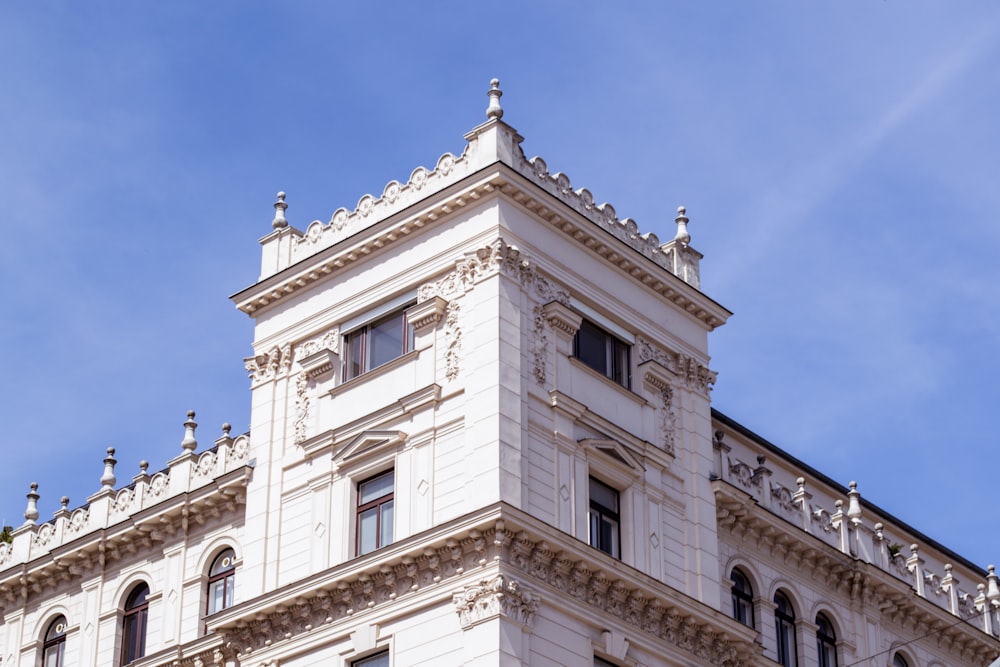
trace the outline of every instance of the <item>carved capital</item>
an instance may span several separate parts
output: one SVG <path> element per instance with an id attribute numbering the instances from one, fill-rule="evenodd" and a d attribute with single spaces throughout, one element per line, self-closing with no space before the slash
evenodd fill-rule
<path id="1" fill-rule="evenodd" d="M 519 581 L 499 575 L 491 579 L 482 581 L 476 585 L 466 587 L 462 593 L 455 594 L 453 600 L 462 628 L 465 629 L 482 622 L 501 616 L 507 617 L 525 626 L 531 626 L 539 604 L 539 597 L 529 589 L 521 585 Z"/>
<path id="2" fill-rule="evenodd" d="M 406 312 L 407 321 L 418 335 L 424 328 L 435 326 L 445 315 L 448 305 L 448 301 L 439 296 L 435 295 L 427 299 L 410 308 Z"/>
<path id="3" fill-rule="evenodd" d="M 565 304 L 558 301 L 551 301 L 544 305 L 542 311 L 547 321 L 552 328 L 560 334 L 566 337 L 572 337 L 579 328 L 582 322 L 582 316 L 569 308 Z"/>

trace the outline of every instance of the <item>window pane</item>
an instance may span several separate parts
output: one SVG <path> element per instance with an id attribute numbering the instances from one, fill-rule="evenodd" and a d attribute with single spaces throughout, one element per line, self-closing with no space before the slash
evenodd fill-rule
<path id="1" fill-rule="evenodd" d="M 619 496 L 618 492 L 612 488 L 593 478 L 590 478 L 590 500 L 613 513 L 617 514 L 619 510 L 618 504 Z"/>
<path id="2" fill-rule="evenodd" d="M 209 587 L 209 602 L 208 613 L 212 614 L 224 609 L 224 595 L 226 580 L 220 580 L 211 583 Z"/>
<path id="3" fill-rule="evenodd" d="M 44 649 L 43 666 L 46 667 L 64 667 L 65 663 L 64 661 L 65 643 L 61 641 L 59 643 Z"/>
<path id="4" fill-rule="evenodd" d="M 392 493 L 394 484 L 394 470 L 361 483 L 359 487 L 359 505 L 364 505 L 377 499 Z"/>
<path id="5" fill-rule="evenodd" d="M 389 655 L 387 651 L 373 656 L 352 662 L 350 667 L 389 667 Z"/>
<path id="6" fill-rule="evenodd" d="M 225 580 L 225 596 L 223 608 L 227 608 L 233 605 L 235 600 L 234 593 L 235 576 L 230 575 Z"/>
<path id="7" fill-rule="evenodd" d="M 603 374 L 608 376 L 608 334 L 584 319 L 576 335 L 575 356 L 586 365 Z"/>
<path id="8" fill-rule="evenodd" d="M 398 312 L 382 320 L 370 325 L 369 337 L 368 370 L 375 368 L 402 355 L 404 351 L 404 316 L 402 312 Z"/>
<path id="9" fill-rule="evenodd" d="M 347 351 L 347 357 L 346 378 L 349 379 L 357 376 L 361 374 L 366 370 L 363 365 L 363 352 L 364 330 L 351 333 L 346 336 L 345 346 Z"/>
<path id="10" fill-rule="evenodd" d="M 393 534 L 394 512 L 393 501 L 390 500 L 378 506 L 381 510 L 380 524 L 379 547 L 388 545 L 393 542 Z"/>
<path id="11" fill-rule="evenodd" d="M 378 506 L 359 513 L 358 550 L 359 555 L 367 553 L 377 548 L 377 534 Z"/>

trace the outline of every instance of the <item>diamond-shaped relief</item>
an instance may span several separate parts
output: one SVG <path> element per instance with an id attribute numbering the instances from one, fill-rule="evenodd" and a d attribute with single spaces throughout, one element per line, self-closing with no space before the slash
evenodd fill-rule
<path id="1" fill-rule="evenodd" d="M 168 601 L 172 603 L 176 602 L 178 595 L 176 589 L 171 589 L 167 597 Z"/>
<path id="2" fill-rule="evenodd" d="M 428 492 L 429 488 L 429 483 L 425 480 L 421 480 L 417 487 L 417 491 L 419 495 L 424 496 Z"/>
<path id="3" fill-rule="evenodd" d="M 94 629 L 94 624 L 92 623 L 88 623 L 84 630 L 85 634 L 89 636 L 93 635 Z"/>
<path id="4" fill-rule="evenodd" d="M 563 501 L 568 501 L 570 497 L 569 491 L 566 485 L 562 485 L 559 490 L 559 495 Z"/>
<path id="5" fill-rule="evenodd" d="M 314 529 L 314 532 L 317 537 L 322 537 L 326 530 L 325 526 L 323 522 L 319 522 Z"/>
<path id="6" fill-rule="evenodd" d="M 659 544 L 659 540 L 657 535 L 655 532 L 651 534 L 649 540 L 651 547 L 654 549 L 658 548 Z"/>

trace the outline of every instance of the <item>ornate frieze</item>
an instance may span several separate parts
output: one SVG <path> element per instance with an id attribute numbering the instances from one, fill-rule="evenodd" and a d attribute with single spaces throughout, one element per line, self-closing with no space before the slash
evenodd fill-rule
<path id="1" fill-rule="evenodd" d="M 454 300 L 448 303 L 445 320 L 445 372 L 447 380 L 454 381 L 460 373 L 460 360 L 462 348 L 462 330 L 459 324 L 459 316 L 461 312 L 461 308 L 458 302 Z"/>
<path id="2" fill-rule="evenodd" d="M 295 395 L 293 429 L 293 440 L 296 445 L 300 444 L 306 440 L 308 436 L 308 422 L 310 415 L 311 400 L 309 394 L 309 379 L 307 373 L 304 371 L 297 374 L 295 378 Z"/>
<path id="3" fill-rule="evenodd" d="M 704 366 L 696 359 L 688 355 L 665 350 L 641 335 L 637 337 L 636 347 L 638 364 L 648 361 L 654 361 L 673 373 L 677 376 L 681 384 L 688 389 L 707 397 L 717 378 L 717 373 Z"/>
<path id="4" fill-rule="evenodd" d="M 548 353 L 548 340 L 544 307 L 539 304 L 532 309 L 533 327 L 532 348 L 533 376 L 537 384 L 543 388 L 547 382 L 546 360 Z"/>
<path id="5" fill-rule="evenodd" d="M 539 598 L 536 594 L 516 580 L 501 574 L 472 586 L 468 586 L 460 593 L 454 595 L 453 600 L 462 628 L 467 628 L 484 621 L 503 616 L 530 628 L 539 604 Z"/>

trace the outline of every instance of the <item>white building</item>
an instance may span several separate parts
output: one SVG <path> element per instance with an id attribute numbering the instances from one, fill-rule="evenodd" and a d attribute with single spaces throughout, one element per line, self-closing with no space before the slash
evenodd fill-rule
<path id="1" fill-rule="evenodd" d="M 354 666 L 563 665 L 674 666 L 799 665 L 985 666 L 1000 655 L 1000 589 L 992 568 L 987 573 L 895 519 L 711 408 L 708 335 L 731 314 L 699 290 L 699 261 L 680 208 L 676 236 L 663 244 L 537 158 L 525 159 L 518 133 L 503 121 L 498 82 L 493 82 L 486 122 L 468 132 L 466 150 L 385 189 L 300 231 L 287 222 L 285 194 L 279 194 L 271 232 L 263 238 L 261 279 L 233 299 L 254 320 L 250 433 L 233 438 L 227 429 L 211 448 L 199 448 L 193 412 L 188 418 L 179 454 L 160 471 L 119 481 L 110 449 L 100 487 L 82 508 L 64 507 L 41 523 L 32 489 L 23 524 L 0 550 L 0 664 L 26 666 Z"/>

